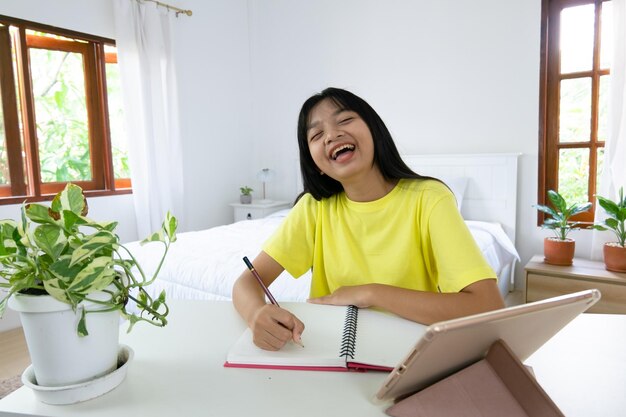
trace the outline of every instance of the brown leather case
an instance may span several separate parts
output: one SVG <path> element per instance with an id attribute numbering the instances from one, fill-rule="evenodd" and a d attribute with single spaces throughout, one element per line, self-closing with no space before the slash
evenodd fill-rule
<path id="1" fill-rule="evenodd" d="M 485 358 L 418 392 L 402 400 L 386 410 L 387 414 L 394 417 L 416 417 L 420 416 L 437 417 L 455 416 L 460 417 L 532 417 L 539 416 L 544 417 L 563 416 L 562 413 L 541 387 L 530 372 L 517 358 L 501 339 L 492 344 Z"/>

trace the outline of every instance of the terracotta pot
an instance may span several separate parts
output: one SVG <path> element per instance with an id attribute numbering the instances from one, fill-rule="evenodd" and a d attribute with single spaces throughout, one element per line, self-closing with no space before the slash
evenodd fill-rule
<path id="1" fill-rule="evenodd" d="M 603 251 L 605 266 L 607 270 L 617 272 L 626 272 L 626 247 L 622 247 L 617 243 L 609 242 L 604 245 Z"/>
<path id="2" fill-rule="evenodd" d="M 544 238 L 544 262 L 549 264 L 556 265 L 567 266 L 572 265 L 575 251 L 575 241 L 572 239 L 561 240 L 553 237 Z"/>

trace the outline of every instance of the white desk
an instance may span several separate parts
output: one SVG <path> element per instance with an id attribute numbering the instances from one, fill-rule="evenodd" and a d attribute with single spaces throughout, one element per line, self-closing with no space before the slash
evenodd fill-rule
<path id="1" fill-rule="evenodd" d="M 133 346 L 135 357 L 125 381 L 116 389 L 101 397 L 71 406 L 51 406 L 38 402 L 28 388 L 23 387 L 0 401 L 0 415 L 91 416 L 139 417 L 144 416 L 293 416 L 383 416 L 385 406 L 373 404 L 371 399 L 387 374 L 381 373 L 354 373 L 241 369 L 222 368 L 227 350 L 245 328 L 229 302 L 193 301 L 173 301 L 171 305 L 170 323 L 163 330 L 140 324 L 128 335 L 123 327 L 121 342 Z M 526 362 L 534 367 L 538 380 L 567 416 L 620 416 L 626 409 L 626 354 L 626 315 L 582 315 L 558 334 Z"/>

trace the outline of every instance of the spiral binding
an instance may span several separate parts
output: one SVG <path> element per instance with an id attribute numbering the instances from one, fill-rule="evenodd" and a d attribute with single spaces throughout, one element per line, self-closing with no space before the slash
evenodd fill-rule
<path id="1" fill-rule="evenodd" d="M 343 357 L 353 359 L 355 354 L 358 313 L 358 307 L 352 305 L 348 305 L 346 312 L 340 353 L 339 357 Z"/>

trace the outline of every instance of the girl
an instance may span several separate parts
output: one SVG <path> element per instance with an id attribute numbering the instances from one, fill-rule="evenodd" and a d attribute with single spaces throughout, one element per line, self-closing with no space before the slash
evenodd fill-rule
<path id="1" fill-rule="evenodd" d="M 297 130 L 304 192 L 281 226 L 265 244 L 253 263 L 267 287 L 284 269 L 297 278 L 312 268 L 311 303 L 381 308 L 411 320 L 426 324 L 504 307 L 497 285 L 495 274 L 483 257 L 457 208 L 453 193 L 438 180 L 416 174 L 403 162 L 387 128 L 373 108 L 361 98 L 345 90 L 329 88 L 305 101 L 300 113 Z M 264 293 L 250 271 L 246 270 L 238 279 L 233 288 L 233 304 L 251 328 L 255 344 L 263 349 L 277 350 L 290 340 L 299 341 L 305 325 L 288 311 L 264 302 Z"/>

